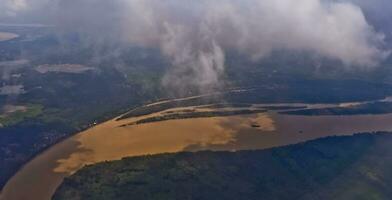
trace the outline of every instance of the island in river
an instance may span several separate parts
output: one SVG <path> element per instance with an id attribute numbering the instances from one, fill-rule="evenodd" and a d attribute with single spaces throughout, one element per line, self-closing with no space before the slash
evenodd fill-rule
<path id="1" fill-rule="evenodd" d="M 69 200 L 73 199 L 94 200 L 128 200 L 131 196 L 133 200 L 174 200 L 193 199 L 214 200 L 218 199 L 233 200 L 251 200 L 268 199 L 291 200 L 350 200 L 367 199 L 387 200 L 391 198 L 392 178 L 392 147 L 392 133 L 376 133 L 374 134 L 361 134 L 353 136 L 329 137 L 295 145 L 264 150 L 229 152 L 207 152 L 167 154 L 129 158 L 125 158 L 119 161 L 101 163 L 96 165 L 88 166 L 66 179 L 54 195 L 54 200 Z"/>
<path id="2" fill-rule="evenodd" d="M 85 166 L 106 161 L 119 160 L 125 157 L 185 151 L 216 150 L 221 151 L 231 151 L 261 149 L 282 146 L 333 135 L 349 135 L 360 132 L 392 131 L 392 114 L 336 116 L 306 116 L 281 114 L 279 109 L 301 109 L 305 107 L 310 109 L 332 107 L 339 106 L 335 104 L 255 104 L 247 106 L 246 110 L 258 110 L 257 113 L 244 114 L 233 112 L 239 115 L 177 119 L 171 118 L 167 120 L 138 124 L 134 123 L 141 120 L 161 116 L 193 112 L 197 117 L 198 113 L 243 110 L 242 106 L 236 106 L 232 107 L 204 105 L 168 108 L 143 115 L 125 117 L 121 116 L 90 128 L 54 146 L 38 156 L 26 165 L 7 183 L 2 192 L 0 199 L 9 200 L 21 200 L 25 199 L 38 200 L 49 200 L 63 180 Z M 266 111 L 261 112 L 260 108 L 264 108 Z M 36 184 L 38 179 L 41 184 Z M 348 104 L 343 106 L 349 106 L 353 104 Z"/>

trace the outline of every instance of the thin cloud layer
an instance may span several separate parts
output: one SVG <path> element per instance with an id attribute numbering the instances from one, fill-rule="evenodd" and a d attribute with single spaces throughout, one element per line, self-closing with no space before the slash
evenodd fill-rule
<path id="1" fill-rule="evenodd" d="M 197 85 L 203 90 L 217 84 L 224 71 L 225 59 L 225 50 L 235 50 L 243 54 L 248 55 L 249 59 L 258 60 L 267 57 L 271 52 L 279 50 L 287 50 L 311 52 L 332 59 L 339 60 L 347 66 L 371 67 L 376 65 L 390 53 L 383 49 L 384 41 L 384 35 L 374 30 L 373 26 L 368 23 L 360 6 L 367 6 L 358 0 L 346 1 L 304 0 L 299 1 L 289 0 L 196 0 L 115 0 L 111 1 L 99 0 L 57 0 L 50 3 L 52 23 L 64 31 L 80 31 L 91 41 L 112 41 L 156 48 L 160 48 L 163 54 L 169 58 L 173 67 L 162 82 L 166 85 L 175 86 L 185 91 L 188 86 Z M 20 7 L 27 10 L 37 5 L 39 0 L 30 1 L 16 0 L 0 0 L 13 3 L 14 7 Z"/>
<path id="2" fill-rule="evenodd" d="M 372 26 L 368 24 L 361 9 L 353 4 L 345 2 L 322 2 L 318 0 L 303 0 L 299 3 L 291 0 L 249 0 L 241 1 L 229 0 L 201 1 L 173 0 L 162 1 L 146 0 L 131 0 L 126 2 L 130 11 L 125 19 L 130 19 L 125 26 L 128 39 L 133 43 L 144 45 L 159 46 L 165 55 L 171 58 L 174 67 L 167 79 L 167 83 L 181 86 L 185 83 L 194 82 L 206 86 L 218 82 L 220 75 L 224 69 L 224 53 L 226 49 L 236 50 L 247 55 L 252 59 L 257 60 L 265 57 L 275 50 L 309 51 L 333 59 L 337 59 L 350 66 L 374 66 L 389 54 L 381 48 L 384 38 L 383 34 L 375 32 Z"/>

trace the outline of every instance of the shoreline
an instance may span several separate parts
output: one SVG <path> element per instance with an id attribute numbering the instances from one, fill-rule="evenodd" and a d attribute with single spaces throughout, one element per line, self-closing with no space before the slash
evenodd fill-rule
<path id="1" fill-rule="evenodd" d="M 19 38 L 21 36 L 19 35 L 14 33 L 8 32 L 4 32 L 0 31 L 0 42 L 4 42 Z"/>
<path id="2" fill-rule="evenodd" d="M 79 134 L 83 134 L 86 130 L 94 128 L 96 126 L 104 124 L 106 122 L 119 119 L 120 118 L 130 112 L 133 109 L 125 109 L 127 110 L 126 112 L 124 108 L 119 111 L 114 113 L 117 113 L 110 116 L 104 117 L 103 116 L 99 122 L 91 124 L 91 123 L 87 126 L 81 129 L 74 133 L 68 135 L 60 139 L 56 142 L 43 149 L 35 154 L 26 162 L 18 168 L 18 169 L 7 181 L 0 191 L 0 198 L 3 193 L 4 186 L 6 186 L 13 177 L 21 171 L 33 160 L 49 151 L 54 147 L 66 141 Z M 259 104 L 262 105 L 281 105 L 285 103 L 272 103 L 270 104 Z M 136 108 L 143 107 L 151 104 L 147 104 L 145 105 L 134 107 Z M 381 101 L 385 99 L 375 99 L 377 100 L 372 100 L 375 101 Z M 168 102 L 179 100 L 177 99 L 173 99 Z M 161 102 L 162 104 L 167 103 L 167 101 Z M 311 103 L 307 105 L 318 105 L 316 104 L 311 104 Z M 335 104 L 329 104 L 332 105 L 338 105 L 339 103 Z M 364 101 L 361 103 L 365 103 L 369 101 Z M 294 104 L 292 103 L 286 103 L 289 104 Z M 192 98 L 193 97 L 188 97 L 188 98 Z M 118 114 L 118 113 L 122 113 L 123 114 Z M 157 103 L 159 104 L 159 100 Z M 156 103 L 152 103 L 155 104 L 156 106 Z"/>

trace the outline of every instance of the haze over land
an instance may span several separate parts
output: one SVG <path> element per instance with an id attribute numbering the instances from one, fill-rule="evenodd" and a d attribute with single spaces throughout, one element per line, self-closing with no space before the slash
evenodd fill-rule
<path id="1" fill-rule="evenodd" d="M 391 29 L 382 29 L 378 25 L 388 18 L 388 14 L 380 15 L 380 9 L 387 9 L 391 7 L 389 1 L 379 0 L 370 2 L 359 0 L 344 0 L 340 1 L 312 0 L 293 1 L 289 0 L 249 0 L 245 1 L 225 0 L 210 1 L 172 0 L 165 1 L 143 0 L 116 0 L 112 1 L 94 0 L 71 1 L 67 0 L 50 1 L 46 0 L 1 0 L 1 9 L 0 21 L 11 21 L 27 23 L 40 23 L 54 25 L 59 37 L 76 32 L 81 38 L 82 45 L 88 46 L 99 52 L 103 46 L 117 49 L 124 43 L 146 47 L 159 48 L 169 61 L 171 66 L 162 82 L 165 86 L 183 93 L 191 87 L 197 86 L 203 92 L 219 86 L 225 67 L 225 56 L 227 51 L 236 51 L 255 61 L 268 57 L 273 51 L 295 51 L 309 53 L 321 59 L 326 58 L 339 61 L 347 68 L 364 68 L 375 67 L 390 54 L 385 37 L 390 35 Z M 106 56 L 116 56 L 116 51 L 109 51 Z M 102 55 L 97 55 L 98 61 Z"/>
<path id="2" fill-rule="evenodd" d="M 387 0 L 166 0 L 0 0 L 0 200 L 49 200 L 63 179 L 88 164 L 116 160 L 129 156 L 183 151 L 216 150 L 226 151 L 270 148 L 333 135 L 351 135 L 358 132 L 392 131 L 392 21 L 392 3 Z M 328 160 L 312 149 L 307 155 L 322 158 L 309 160 Z M 129 183 L 121 178 L 112 181 L 114 185 Z M 367 195 L 372 196 L 371 187 L 365 186 Z M 326 175 L 321 168 L 316 177 Z M 339 178 L 332 173 L 329 178 Z"/>

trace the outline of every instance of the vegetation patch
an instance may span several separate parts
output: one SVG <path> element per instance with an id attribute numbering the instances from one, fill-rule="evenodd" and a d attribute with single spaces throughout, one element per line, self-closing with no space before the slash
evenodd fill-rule
<path id="1" fill-rule="evenodd" d="M 36 117 L 42 113 L 43 111 L 43 107 L 42 105 L 34 104 L 30 104 L 25 107 L 25 109 L 20 109 L 13 112 L 7 112 L 1 115 L 0 116 L 0 124 L 3 126 L 9 126 L 17 124 L 27 119 Z"/>
<path id="2" fill-rule="evenodd" d="M 266 150 L 227 152 L 208 152 L 167 154 L 129 158 L 125 158 L 120 161 L 107 162 L 86 167 L 65 180 L 55 193 L 53 200 L 81 199 L 86 200 L 123 200 L 127 199 L 142 200 L 152 200 L 161 199 L 165 200 L 186 199 L 194 200 L 198 199 L 211 200 L 219 199 L 232 200 L 251 200 L 268 199 L 291 200 L 329 199 L 342 200 L 373 199 L 385 200 L 390 199 L 392 184 L 392 162 L 390 158 L 392 154 L 392 135 L 388 133 L 377 133 L 373 134 L 359 134 L 355 136 L 331 137 L 294 145 Z"/>
<path id="3" fill-rule="evenodd" d="M 392 113 L 392 102 L 372 102 L 374 103 L 369 103 L 351 106 L 345 107 L 321 108 L 323 109 L 310 109 L 296 110 L 294 111 L 280 112 L 284 114 L 297 115 L 315 116 L 320 115 L 350 115 L 371 114 L 383 114 Z"/>
<path id="4" fill-rule="evenodd" d="M 222 111 L 217 111 L 197 112 L 185 112 L 169 114 L 164 115 L 160 116 L 156 116 L 143 119 L 137 121 L 129 124 L 123 125 L 121 126 L 123 127 L 127 126 L 134 125 L 149 123 L 164 121 L 180 119 L 200 118 L 215 117 L 230 116 L 237 115 L 241 115 L 254 114 L 266 112 L 266 110 L 261 110 L 257 109 L 255 110 L 245 109 L 247 110 L 242 110 Z"/>

